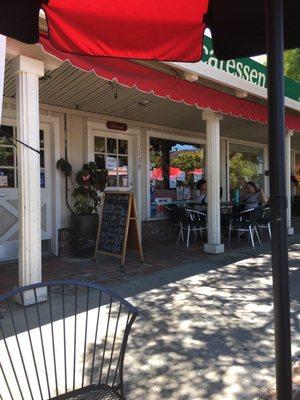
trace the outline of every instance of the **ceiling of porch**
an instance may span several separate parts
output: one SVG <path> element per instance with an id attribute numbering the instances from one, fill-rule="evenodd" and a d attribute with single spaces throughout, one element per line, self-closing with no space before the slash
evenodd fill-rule
<path id="1" fill-rule="evenodd" d="M 130 120 L 200 133 L 205 133 L 205 125 L 201 118 L 201 110 L 181 103 L 177 103 L 149 94 L 141 92 L 133 88 L 127 88 L 102 79 L 92 72 L 88 73 L 78 69 L 67 63 L 63 63 L 60 67 L 46 74 L 46 76 L 40 79 L 40 102 L 44 104 L 121 118 Z M 260 143 L 267 143 L 267 127 L 261 124 L 225 115 L 221 123 L 221 136 L 226 137 Z M 7 60 L 4 93 L 4 97 L 15 98 L 15 85 L 14 78 L 10 72 L 10 61 Z M 300 135 L 293 135 L 293 148 L 300 148 Z"/>

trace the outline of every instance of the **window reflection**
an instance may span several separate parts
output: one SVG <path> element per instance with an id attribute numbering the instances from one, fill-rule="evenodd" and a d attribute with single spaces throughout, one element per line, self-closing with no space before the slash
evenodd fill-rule
<path id="1" fill-rule="evenodd" d="M 11 140 L 6 138 L 2 138 L 0 142 L 0 188 L 11 188 L 16 187 L 16 150 Z M 5 135 L 12 138 L 14 137 L 14 127 L 12 126 L 2 125 L 1 128 Z"/>
<path id="2" fill-rule="evenodd" d="M 197 181 L 204 177 L 204 167 L 205 163 L 204 152 L 204 145 L 157 138 L 150 138 L 150 171 L 149 175 L 150 181 L 150 217 L 164 216 L 164 205 L 176 200 L 192 199 Z"/>
<path id="3" fill-rule="evenodd" d="M 94 144 L 95 142 L 95 152 L 98 153 L 105 153 L 105 138 L 101 137 L 95 137 Z"/>
<path id="4" fill-rule="evenodd" d="M 127 140 L 118 140 L 119 155 L 120 154 L 128 154 L 128 149 Z"/>
<path id="5" fill-rule="evenodd" d="M 264 176 L 265 172 L 264 167 L 264 149 L 256 147 L 230 143 L 229 168 L 229 176 L 230 184 L 231 196 L 233 196 L 233 191 L 240 190 L 244 187 L 246 182 L 251 181 L 255 183 L 258 188 L 264 189 Z"/>
<path id="6" fill-rule="evenodd" d="M 3 188 L 13 188 L 15 185 L 15 173 L 14 169 L 5 169 L 1 168 L 0 171 L 0 187 Z"/>
<path id="7" fill-rule="evenodd" d="M 117 140 L 112 138 L 107 138 L 107 153 L 109 153 L 116 154 L 117 152 Z"/>
<path id="8" fill-rule="evenodd" d="M 16 148 L 11 140 L 3 138 L 0 142 L 0 187 L 6 187 L 10 188 L 17 187 L 17 180 L 18 164 Z M 41 183 L 41 187 L 44 188 L 46 183 L 45 180 L 45 135 L 43 130 L 39 130 L 40 148 L 40 161 L 41 173 L 40 177 Z M 9 137 L 16 137 L 16 128 L 12 126 L 1 125 L 1 130 L 5 132 Z"/>
<path id="9" fill-rule="evenodd" d="M 14 164 L 14 148 L 12 147 L 7 147 L 1 146 L 0 149 L 0 165 L 3 166 L 13 166 Z"/>

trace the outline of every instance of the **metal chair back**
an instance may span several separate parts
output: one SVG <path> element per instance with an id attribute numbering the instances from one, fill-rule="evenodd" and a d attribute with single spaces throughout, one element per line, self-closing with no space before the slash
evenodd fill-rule
<path id="1" fill-rule="evenodd" d="M 52 399 L 80 389 L 102 385 L 113 388 L 123 394 L 123 365 L 127 342 L 131 327 L 137 315 L 137 309 L 125 300 L 105 288 L 92 283 L 73 281 L 54 281 L 20 288 L 0 297 L 0 310 L 2 318 L 0 320 L 0 400 L 20 400 Z M 40 298 L 47 296 L 47 301 L 39 302 Z"/>
<path id="2" fill-rule="evenodd" d="M 167 204 L 169 205 L 165 205 L 165 210 L 168 216 L 169 216 L 170 222 L 174 225 L 178 224 L 180 222 L 177 212 L 176 214 L 176 210 L 178 206 L 175 204 Z"/>
<path id="3" fill-rule="evenodd" d="M 189 223 L 198 225 L 202 225 L 202 226 L 206 225 L 207 217 L 207 216 L 205 213 L 191 209 L 186 209 L 187 214 L 189 222 Z"/>
<path id="4" fill-rule="evenodd" d="M 174 220 L 175 220 L 179 223 L 184 226 L 187 226 L 189 223 L 190 222 L 189 215 L 186 208 L 182 206 L 178 206 L 173 210 L 174 216 Z"/>

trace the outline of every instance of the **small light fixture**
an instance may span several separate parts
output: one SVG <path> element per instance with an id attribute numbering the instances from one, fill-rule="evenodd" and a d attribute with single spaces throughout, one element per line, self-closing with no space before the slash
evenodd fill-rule
<path id="1" fill-rule="evenodd" d="M 185 71 L 183 74 L 184 79 L 190 82 L 194 82 L 198 81 L 198 75 L 190 72 Z"/>
<path id="2" fill-rule="evenodd" d="M 145 99 L 140 101 L 139 100 L 138 105 L 142 106 L 146 106 L 150 104 L 152 101 L 149 99 Z"/>
<path id="3" fill-rule="evenodd" d="M 43 75 L 45 76 L 40 77 L 39 80 L 42 81 L 47 81 L 51 79 L 52 77 L 50 72 L 47 72 Z"/>
<path id="4" fill-rule="evenodd" d="M 235 95 L 237 98 L 241 98 L 242 99 L 247 97 L 248 95 L 248 93 L 244 91 L 240 90 L 235 90 Z"/>

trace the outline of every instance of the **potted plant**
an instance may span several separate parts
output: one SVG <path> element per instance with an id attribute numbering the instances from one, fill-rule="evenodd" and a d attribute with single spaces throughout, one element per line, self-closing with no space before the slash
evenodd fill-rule
<path id="1" fill-rule="evenodd" d="M 73 188 L 72 194 L 74 199 L 73 206 L 70 206 L 68 199 L 68 194 L 67 183 L 66 186 L 66 201 L 68 206 L 71 211 L 71 215 L 70 226 L 73 246 L 82 253 L 90 251 L 94 248 L 95 244 L 99 220 L 97 209 L 101 202 L 101 194 L 104 190 L 107 182 L 108 172 L 104 167 L 104 165 L 98 165 L 94 162 L 90 162 L 83 165 L 81 169 L 75 174 L 75 184 L 72 180 Z M 57 168 L 65 174 L 66 179 L 70 178 L 72 179 L 73 173 L 71 165 L 65 159 L 60 159 L 57 163 Z"/>

